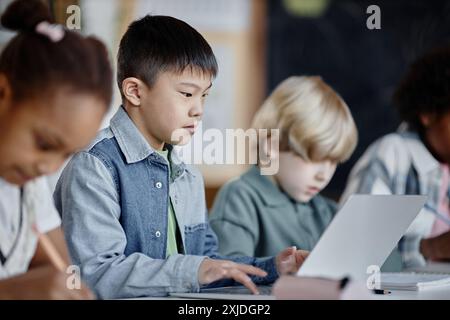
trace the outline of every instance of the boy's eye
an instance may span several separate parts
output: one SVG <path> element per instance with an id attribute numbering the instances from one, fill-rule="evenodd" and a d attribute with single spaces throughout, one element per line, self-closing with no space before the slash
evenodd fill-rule
<path id="1" fill-rule="evenodd" d="M 204 98 L 207 96 L 208 96 L 209 93 L 205 93 L 201 96 Z"/>
<path id="2" fill-rule="evenodd" d="M 182 92 L 180 93 L 186 97 L 192 97 L 192 94 L 187 92 Z"/>
<path id="3" fill-rule="evenodd" d="M 43 139 L 41 138 L 37 138 L 36 141 L 36 143 L 39 149 L 43 151 L 48 151 L 53 149 L 53 146 L 49 143 Z"/>

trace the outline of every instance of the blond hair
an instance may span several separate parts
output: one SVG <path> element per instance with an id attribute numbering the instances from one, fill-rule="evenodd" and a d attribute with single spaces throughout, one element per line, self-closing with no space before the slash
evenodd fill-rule
<path id="1" fill-rule="evenodd" d="M 280 83 L 266 100 L 253 119 L 252 127 L 256 129 L 280 129 L 280 151 L 293 151 L 307 161 L 316 161 L 331 160 L 337 162 L 343 162 L 350 157 L 357 144 L 357 129 L 348 107 L 342 98 L 318 76 L 292 76 Z"/>

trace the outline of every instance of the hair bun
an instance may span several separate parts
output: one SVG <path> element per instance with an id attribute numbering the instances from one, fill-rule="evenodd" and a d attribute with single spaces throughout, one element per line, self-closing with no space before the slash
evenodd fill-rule
<path id="1" fill-rule="evenodd" d="M 37 24 L 43 21 L 53 22 L 53 19 L 50 13 L 49 9 L 43 1 L 37 0 L 16 0 L 9 5 L 3 14 L 0 21 L 3 26 L 8 29 L 15 31 L 30 31 L 34 29 Z"/>

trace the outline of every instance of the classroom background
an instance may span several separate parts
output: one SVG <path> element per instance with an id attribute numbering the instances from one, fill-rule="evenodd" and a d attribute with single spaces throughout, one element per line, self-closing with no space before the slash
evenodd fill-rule
<path id="1" fill-rule="evenodd" d="M 395 130 L 400 123 L 391 102 L 391 94 L 409 63 L 430 48 L 450 41 L 450 2 L 443 0 L 382 0 L 376 1 L 354 0 L 77 0 L 47 0 L 58 23 L 66 24 L 73 11 L 67 9 L 75 4 L 80 10 L 80 33 L 98 36 L 106 43 L 110 51 L 111 61 L 115 60 L 119 41 L 130 22 L 147 14 L 170 15 L 185 21 L 201 32 L 211 45 L 218 59 L 219 72 L 205 106 L 202 129 L 249 128 L 252 117 L 270 91 L 281 81 L 291 75 L 319 75 L 340 93 L 351 109 L 359 131 L 359 142 L 356 150 L 349 161 L 339 166 L 333 179 L 323 194 L 337 200 L 344 188 L 349 171 L 370 143 L 382 135 Z M 205 179 L 207 203 L 211 206 L 216 193 L 225 182 L 246 170 L 246 165 L 215 165 L 199 165 Z M 369 29 L 366 23 L 371 14 L 365 11 L 373 3 L 381 9 L 380 29 Z M 116 87 L 111 111 L 104 121 L 105 126 L 120 104 L 120 96 Z M 12 33 L 0 29 L 0 48 L 11 38 Z M 4 10 L 11 0 L 0 0 L 0 11 Z"/>

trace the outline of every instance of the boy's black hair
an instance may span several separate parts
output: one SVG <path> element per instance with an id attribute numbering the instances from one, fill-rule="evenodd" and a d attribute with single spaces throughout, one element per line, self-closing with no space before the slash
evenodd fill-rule
<path id="1" fill-rule="evenodd" d="M 186 67 L 198 68 L 203 72 L 215 77 L 218 70 L 217 62 L 210 46 L 200 33 L 186 23 L 173 17 L 165 16 L 155 16 L 147 15 L 141 19 L 133 22 L 128 28 L 121 40 L 118 53 L 118 64 L 117 83 L 122 94 L 122 83 L 125 78 L 130 77 L 135 77 L 143 81 L 149 86 L 153 85 L 159 73 L 164 71 L 183 72 Z"/>
<path id="2" fill-rule="evenodd" d="M 420 58 L 411 65 L 407 73 L 394 93 L 393 100 L 394 104 L 398 110 L 401 118 L 409 124 L 411 128 L 418 131 L 422 131 L 422 125 L 420 121 L 420 115 L 425 114 L 440 116 L 450 112 L 450 44 L 442 47 L 436 48 L 431 51 Z"/>

